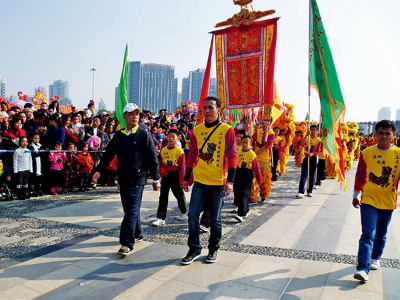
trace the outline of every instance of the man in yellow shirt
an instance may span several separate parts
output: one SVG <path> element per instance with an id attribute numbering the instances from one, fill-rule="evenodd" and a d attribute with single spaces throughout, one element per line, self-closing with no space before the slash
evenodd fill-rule
<path id="1" fill-rule="evenodd" d="M 357 172 L 355 178 L 353 198 L 353 206 L 360 209 L 361 217 L 362 233 L 359 243 L 357 270 L 353 277 L 366 283 L 370 270 L 376 270 L 380 268 L 380 261 L 385 245 L 387 232 L 393 211 L 396 207 L 397 201 L 397 192 L 400 173 L 400 148 L 392 145 L 391 142 L 396 131 L 396 126 L 390 121 L 384 120 L 377 123 L 375 129 L 375 136 L 377 141 L 377 145 L 369 147 L 362 151 L 358 164 Z"/>

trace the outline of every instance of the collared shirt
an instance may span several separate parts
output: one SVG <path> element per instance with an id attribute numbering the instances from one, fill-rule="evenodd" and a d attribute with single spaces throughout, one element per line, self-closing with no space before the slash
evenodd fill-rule
<path id="1" fill-rule="evenodd" d="M 136 125 L 136 126 L 132 128 L 129 130 L 125 129 L 127 128 L 120 130 L 127 135 L 129 135 L 133 133 L 133 134 L 136 133 L 136 132 L 139 127 L 139 125 Z"/>

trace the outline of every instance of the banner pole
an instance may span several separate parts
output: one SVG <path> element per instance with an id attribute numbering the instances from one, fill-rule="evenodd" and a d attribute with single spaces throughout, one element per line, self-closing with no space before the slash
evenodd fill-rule
<path id="1" fill-rule="evenodd" d="M 309 60 L 308 69 L 308 143 L 308 147 L 307 151 L 308 155 L 308 159 L 307 166 L 308 166 L 307 171 L 307 189 L 311 188 L 310 187 L 310 180 L 309 176 L 310 172 L 310 147 L 311 141 L 310 137 L 311 111 L 311 97 L 310 76 L 310 62 Z M 310 51 L 311 31 L 311 1 L 313 0 L 309 0 L 309 35 L 308 56 L 310 60 Z"/>

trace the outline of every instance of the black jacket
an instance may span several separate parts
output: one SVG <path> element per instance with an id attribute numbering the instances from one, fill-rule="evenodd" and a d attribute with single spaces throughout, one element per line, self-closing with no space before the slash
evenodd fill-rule
<path id="1" fill-rule="evenodd" d="M 145 185 L 147 181 L 147 175 L 148 169 L 153 180 L 160 180 L 158 161 L 152 137 L 151 137 L 150 133 L 140 128 L 138 128 L 135 134 L 127 135 L 124 129 L 116 132 L 107 146 L 106 151 L 103 155 L 99 164 L 95 170 L 101 173 L 104 172 L 107 167 L 116 154 L 117 155 L 118 165 L 117 164 L 118 181 L 121 186 Z"/>

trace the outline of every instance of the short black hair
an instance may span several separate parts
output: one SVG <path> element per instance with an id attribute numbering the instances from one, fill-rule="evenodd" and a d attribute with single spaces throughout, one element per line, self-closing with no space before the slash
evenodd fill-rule
<path id="1" fill-rule="evenodd" d="M 243 130 L 237 130 L 236 134 L 235 135 L 235 136 L 239 134 L 242 134 L 244 137 L 246 134 L 247 133 Z"/>
<path id="2" fill-rule="evenodd" d="M 173 133 L 175 133 L 177 136 L 179 133 L 177 129 L 169 129 L 168 134 Z"/>
<path id="3" fill-rule="evenodd" d="M 312 128 L 316 128 L 317 130 L 317 125 L 314 124 L 310 126 L 310 131 Z"/>
<path id="4" fill-rule="evenodd" d="M 396 134 L 396 127 L 394 123 L 388 120 L 382 120 L 378 122 L 375 127 L 375 132 L 379 131 L 378 130 L 378 129 L 383 128 L 391 128 L 394 134 L 395 132 Z"/>
<path id="5" fill-rule="evenodd" d="M 273 130 L 278 129 L 279 130 L 281 129 L 277 126 L 276 125 L 273 129 Z"/>
<path id="6" fill-rule="evenodd" d="M 204 102 L 207 101 L 215 101 L 216 105 L 217 108 L 221 108 L 221 102 L 218 98 L 211 96 L 209 96 L 205 98 L 204 101 Z"/>
<path id="7" fill-rule="evenodd" d="M 246 139 L 250 139 L 250 141 L 252 141 L 252 137 L 249 135 L 245 135 L 240 139 L 242 140 Z"/>

